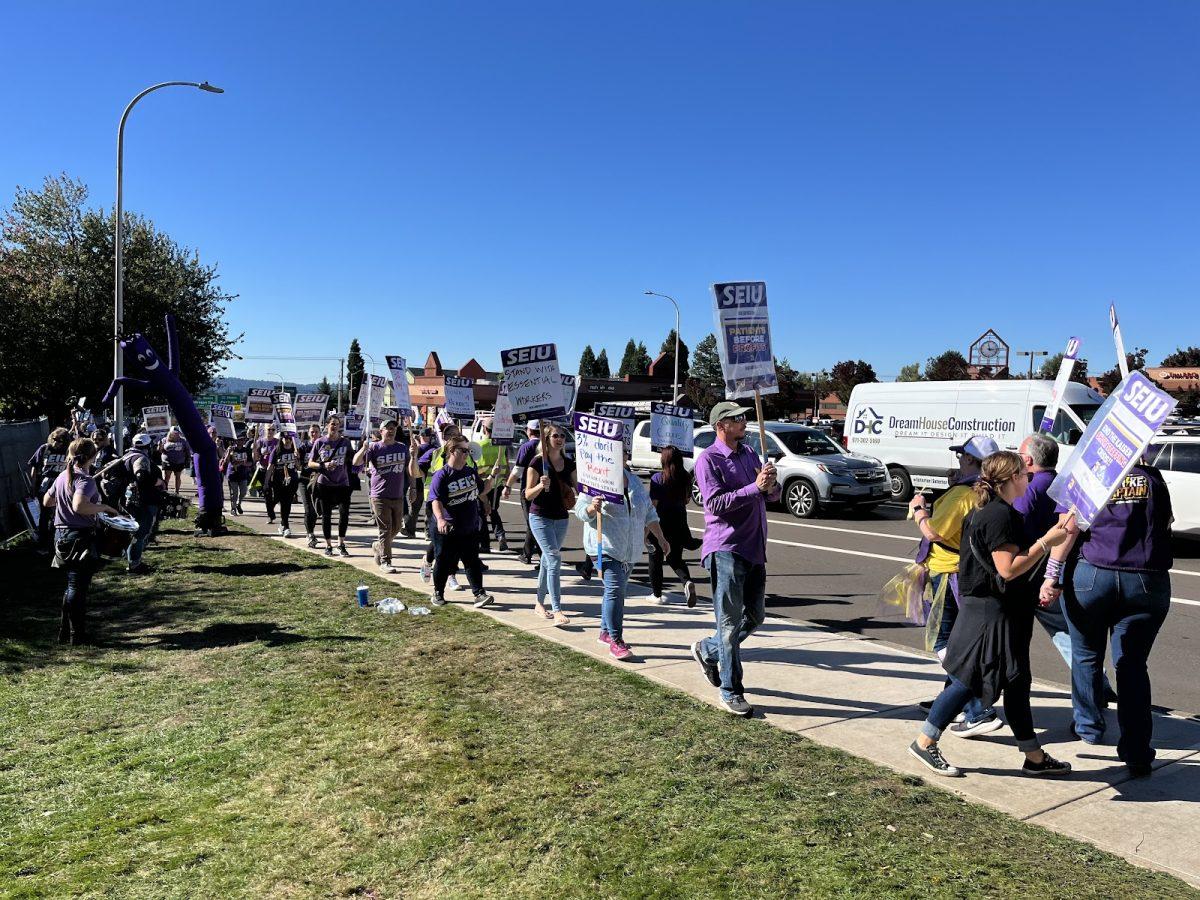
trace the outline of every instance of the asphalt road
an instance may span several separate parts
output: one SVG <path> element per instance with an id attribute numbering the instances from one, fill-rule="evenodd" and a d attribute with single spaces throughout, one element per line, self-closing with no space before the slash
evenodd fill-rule
<path id="1" fill-rule="evenodd" d="M 854 634 L 908 648 L 924 649 L 923 629 L 910 625 L 901 613 L 879 606 L 877 591 L 911 559 L 919 542 L 902 506 L 888 504 L 870 513 L 832 513 L 807 521 L 798 520 L 779 508 L 769 511 L 768 614 L 805 620 L 833 631 Z M 1150 659 L 1154 705 L 1191 714 L 1200 713 L 1200 682 L 1197 678 L 1197 661 L 1200 657 L 1200 541 L 1176 540 L 1176 564 L 1172 574 L 1172 606 Z M 1036 628 L 1031 650 L 1034 678 L 1069 687 L 1069 672 L 1044 631 Z M 574 579 L 572 564 L 582 559 L 582 524 L 572 518 L 565 555 L 564 579 Z M 515 500 L 501 504 L 513 551 L 525 534 L 520 507 Z M 704 606 L 710 603 L 711 594 L 696 554 L 689 557 Z M 369 513 L 362 491 L 355 494 L 353 521 L 369 520 Z M 644 561 L 634 572 L 635 590 L 648 590 L 648 571 Z M 703 523 L 702 512 L 691 507 L 692 532 L 700 534 Z M 667 591 L 675 589 L 674 602 L 683 601 L 668 569 Z"/>

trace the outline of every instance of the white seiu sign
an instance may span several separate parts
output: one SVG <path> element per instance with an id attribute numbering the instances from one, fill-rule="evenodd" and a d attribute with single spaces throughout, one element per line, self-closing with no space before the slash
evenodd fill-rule
<path id="1" fill-rule="evenodd" d="M 145 431 L 156 439 L 162 438 L 168 433 L 171 423 L 170 407 L 166 405 L 157 405 L 142 408 Z"/>
<path id="2" fill-rule="evenodd" d="M 1115 347 L 1118 359 L 1118 365 L 1120 373 L 1123 379 L 1129 375 L 1129 368 L 1118 318 L 1114 303 L 1110 303 L 1109 311 L 1110 325 L 1114 340 Z"/>
<path id="3" fill-rule="evenodd" d="M 508 446 L 513 443 L 515 428 L 512 410 L 512 406 L 507 393 L 507 386 L 502 383 L 499 387 L 493 420 L 492 435 L 492 443 L 498 446 Z"/>
<path id="4" fill-rule="evenodd" d="M 225 404 L 214 404 L 211 408 L 211 423 L 215 428 L 219 437 L 231 439 L 236 439 L 236 431 L 234 425 L 234 406 Z"/>
<path id="5" fill-rule="evenodd" d="M 412 404 L 407 377 L 407 366 L 405 357 L 393 355 L 387 355 L 386 362 L 392 377 L 395 405 L 401 418 L 413 418 Z"/>
<path id="6" fill-rule="evenodd" d="M 679 449 L 684 458 L 693 456 L 694 422 L 694 409 L 657 402 L 653 402 L 651 409 L 651 452 L 658 452 L 669 445 Z"/>
<path id="7" fill-rule="evenodd" d="M 1057 375 L 1052 394 L 1052 401 L 1045 411 L 1038 431 L 1047 432 L 1051 431 L 1076 362 L 1081 344 L 1081 339 L 1077 337 L 1070 337 Z"/>
<path id="8" fill-rule="evenodd" d="M 594 406 L 594 414 L 599 417 L 614 419 L 620 421 L 623 427 L 623 441 L 626 453 L 632 454 L 633 431 L 635 424 L 636 409 L 629 405 L 609 403 L 601 403 Z"/>
<path id="9" fill-rule="evenodd" d="M 587 414 L 575 413 L 573 418 L 576 447 L 577 481 L 580 493 L 591 496 L 598 496 L 610 502 L 624 505 L 624 460 L 622 446 L 622 422 Z"/>
<path id="10" fill-rule="evenodd" d="M 474 379 L 451 376 L 445 376 L 444 382 L 445 410 L 452 418 L 460 420 L 472 420 L 475 414 Z"/>
<path id="11" fill-rule="evenodd" d="M 725 383 L 726 399 L 779 393 L 772 351 L 765 282 L 713 283 L 714 309 L 719 352 Z"/>
<path id="12" fill-rule="evenodd" d="M 524 421 L 530 418 L 551 418 L 564 416 L 561 376 L 555 343 L 550 343 L 509 349 L 501 351 L 501 363 L 515 420 Z"/>
<path id="13" fill-rule="evenodd" d="M 321 423 L 329 400 L 329 394 L 297 394 L 294 410 L 295 423 L 299 426 L 304 426 Z"/>

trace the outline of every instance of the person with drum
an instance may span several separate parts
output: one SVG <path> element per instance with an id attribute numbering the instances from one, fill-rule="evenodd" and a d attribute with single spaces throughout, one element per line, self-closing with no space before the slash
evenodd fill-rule
<path id="1" fill-rule="evenodd" d="M 55 555 L 51 566 L 65 569 L 67 577 L 58 641 L 78 645 L 89 643 L 86 625 L 87 591 L 98 564 L 95 542 L 96 517 L 100 514 L 119 515 L 119 510 L 103 502 L 91 469 L 98 451 L 93 441 L 80 437 L 68 445 L 63 468 L 43 497 L 44 506 L 53 509 Z"/>
<path id="2" fill-rule="evenodd" d="M 49 435 L 47 442 L 39 446 L 27 464 L 30 483 L 36 497 L 43 497 L 60 472 L 64 471 L 70 437 L 70 432 L 64 428 L 55 428 Z M 43 508 L 38 520 L 37 535 L 37 549 L 39 554 L 46 555 L 51 551 L 52 537 L 51 515 Z"/>
<path id="3" fill-rule="evenodd" d="M 191 459 L 191 451 L 178 426 L 173 425 L 160 443 L 159 450 L 163 469 L 166 475 L 166 483 L 169 489 L 173 475 L 175 493 L 180 492 L 182 471 L 189 466 Z"/>

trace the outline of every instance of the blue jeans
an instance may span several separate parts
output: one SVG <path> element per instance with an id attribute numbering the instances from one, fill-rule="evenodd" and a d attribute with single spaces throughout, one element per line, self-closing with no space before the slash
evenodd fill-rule
<path id="1" fill-rule="evenodd" d="M 1071 639 L 1064 611 L 1065 599 L 1061 597 L 1058 602 L 1047 608 L 1035 606 L 1035 617 L 1049 636 L 1053 645 L 1060 654 L 1069 670 L 1072 665 Z M 1102 667 L 1102 674 L 1104 695 L 1108 694 L 1112 689 L 1108 678 Z"/>
<path id="2" fill-rule="evenodd" d="M 1027 677 L 1019 681 L 1006 685 L 1003 690 L 1005 712 L 1019 749 L 1028 752 L 1040 749 L 1040 744 L 1035 735 L 1030 706 L 1030 682 Z M 969 687 L 951 675 L 947 680 L 947 685 L 935 700 L 922 727 L 922 733 L 936 741 L 960 711 L 964 712 L 969 703 L 978 701 Z"/>
<path id="3" fill-rule="evenodd" d="M 603 593 L 601 608 L 601 628 L 609 634 L 614 640 L 623 641 L 623 614 L 627 583 L 633 566 L 606 556 L 602 571 Z"/>
<path id="4" fill-rule="evenodd" d="M 567 533 L 569 519 L 551 519 L 531 513 L 529 517 L 529 525 L 540 549 L 539 569 L 537 595 L 538 603 L 543 603 L 548 593 L 554 613 L 560 612 L 561 607 L 560 571 L 562 554 L 561 549 Z"/>
<path id="5" fill-rule="evenodd" d="M 1111 630 L 1111 647 L 1119 697 L 1117 716 L 1121 732 L 1117 755 L 1128 764 L 1149 764 L 1155 757 L 1152 739 L 1151 690 L 1147 662 L 1153 643 L 1170 609 L 1170 575 L 1166 572 L 1129 572 L 1095 567 L 1080 558 L 1074 570 L 1070 590 L 1064 594 L 1066 618 L 1072 641 L 1072 694 L 1075 728 L 1080 737 L 1097 739 L 1104 733 L 1105 721 L 1101 709 L 1105 648 Z"/>
<path id="6" fill-rule="evenodd" d="M 715 551 L 701 561 L 710 575 L 716 624 L 716 634 L 701 641 L 700 650 L 705 659 L 718 662 L 721 682 L 721 696 L 726 700 L 743 694 L 743 673 L 740 655 L 740 644 L 765 621 L 765 588 L 766 570 L 763 564 L 752 564 L 731 551 Z"/>
<path id="7" fill-rule="evenodd" d="M 946 586 L 945 599 L 937 637 L 934 644 L 934 649 L 940 659 L 945 648 L 958 615 L 957 598 L 954 591 L 954 581 Z M 964 714 L 966 721 L 972 723 L 995 716 L 995 707 L 985 707 L 978 698 L 970 697 L 960 710 L 956 710 L 955 715 L 960 711 Z M 947 573 L 930 573 L 930 586 L 935 595 L 940 589 L 942 581 L 952 577 Z M 952 680 L 948 675 L 944 687 L 952 686 Z"/>
<path id="8" fill-rule="evenodd" d="M 135 505 L 130 507 L 130 514 L 137 520 L 139 527 L 132 542 L 127 550 L 127 557 L 130 567 L 136 567 L 141 561 L 147 540 L 156 521 L 158 510 L 156 506 Z"/>

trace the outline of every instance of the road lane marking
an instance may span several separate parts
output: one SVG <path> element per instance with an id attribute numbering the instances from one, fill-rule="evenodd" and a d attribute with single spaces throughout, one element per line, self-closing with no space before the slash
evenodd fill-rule
<path id="1" fill-rule="evenodd" d="M 921 538 L 917 535 L 898 535 L 824 525 L 786 520 L 779 520 L 768 517 L 768 524 L 787 525 L 797 527 L 802 527 L 828 531 L 907 541 L 911 543 L 919 542 Z M 695 515 L 703 516 L 703 511 L 688 508 L 688 512 Z"/>

